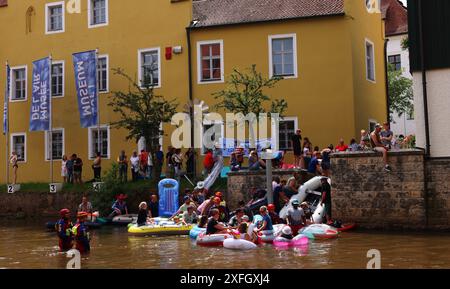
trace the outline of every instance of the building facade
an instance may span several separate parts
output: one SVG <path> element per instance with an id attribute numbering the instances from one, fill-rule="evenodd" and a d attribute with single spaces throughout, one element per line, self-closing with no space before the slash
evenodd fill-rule
<path id="1" fill-rule="evenodd" d="M 407 9 L 399 0 L 382 0 L 381 4 L 382 4 L 381 8 L 386 27 L 387 51 L 387 61 L 394 66 L 396 70 L 402 70 L 402 76 L 407 78 L 412 79 L 409 62 L 409 49 L 403 46 L 408 37 L 408 22 Z M 407 136 L 416 134 L 415 127 L 414 112 L 400 115 L 395 114 L 391 116 L 391 129 L 395 135 L 402 135 Z"/>
<path id="2" fill-rule="evenodd" d="M 29 0 L 25 1 L 4 1 L 0 11 L 0 35 L 4 44 L 0 46 L 0 63 L 8 62 L 12 69 L 11 92 L 9 99 L 10 136 L 0 136 L 1 148 L 8 142 L 10 149 L 19 153 L 19 182 L 48 182 L 50 177 L 49 135 L 43 132 L 29 132 L 32 62 L 52 54 L 53 128 L 52 139 L 55 179 L 59 181 L 61 156 L 76 153 L 84 160 L 84 179 L 91 179 L 93 174 L 90 166 L 100 138 L 104 170 L 115 160 L 122 149 L 129 155 L 138 148 L 138 144 L 124 140 L 128 132 L 110 126 L 118 117 L 108 105 L 112 92 L 127 90 L 129 84 L 112 72 L 112 68 L 121 68 L 140 82 L 150 65 L 157 68 L 151 74 L 156 93 L 179 102 L 179 112 L 189 100 L 200 99 L 212 108 L 216 102 L 212 94 L 225 88 L 227 79 L 234 69 L 243 70 L 253 65 L 267 77 L 281 75 L 284 79 L 268 92 L 273 98 L 286 99 L 288 107 L 278 133 L 281 149 L 289 150 L 289 137 L 299 127 L 319 148 L 335 142 L 342 137 L 347 140 L 359 136 L 359 131 L 386 120 L 387 110 L 384 41 L 384 25 L 381 15 L 367 8 L 366 1 L 342 0 L 289 0 L 285 1 L 227 0 L 190 1 L 186 0 L 137 0 L 123 1 L 101 0 L 81 0 L 80 14 L 66 8 L 70 1 Z M 99 54 L 98 73 L 101 133 L 99 138 L 96 128 L 80 128 L 72 60 L 72 53 L 98 48 Z M 161 142 L 164 149 L 169 145 L 174 127 L 170 124 L 163 124 L 165 135 Z M 0 167 L 5 171 L 7 153 L 0 153 Z M 5 86 L 5 68 L 0 71 L 0 83 Z M 6 183 L 5 174 L 0 174 L 0 183 Z M 293 158 L 289 152 L 286 160 Z"/>

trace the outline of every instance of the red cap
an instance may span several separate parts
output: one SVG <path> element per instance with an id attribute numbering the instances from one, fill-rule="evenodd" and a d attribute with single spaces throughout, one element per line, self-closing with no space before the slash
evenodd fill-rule
<path id="1" fill-rule="evenodd" d="M 218 197 L 215 197 L 213 200 L 214 203 L 220 203 L 221 201 L 222 200 Z"/>
<path id="2" fill-rule="evenodd" d="M 273 204 L 269 204 L 268 207 L 269 212 L 270 211 L 274 211 L 275 209 L 275 205 Z"/>
<path id="3" fill-rule="evenodd" d="M 65 215 L 70 213 L 70 210 L 65 208 L 63 209 L 61 209 L 60 212 L 59 211 L 61 217 L 64 217 Z"/>

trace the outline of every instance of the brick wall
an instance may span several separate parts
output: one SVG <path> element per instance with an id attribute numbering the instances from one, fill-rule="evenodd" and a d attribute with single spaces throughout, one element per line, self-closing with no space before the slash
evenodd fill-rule
<path id="1" fill-rule="evenodd" d="M 428 223 L 430 228 L 441 229 L 450 229 L 450 211 L 449 213 L 450 205 L 450 159 L 442 159 L 440 160 L 427 160 L 426 165 L 427 190 L 428 194 Z"/>

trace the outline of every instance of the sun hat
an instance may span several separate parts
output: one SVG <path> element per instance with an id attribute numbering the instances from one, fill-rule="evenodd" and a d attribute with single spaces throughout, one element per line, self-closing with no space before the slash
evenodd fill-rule
<path id="1" fill-rule="evenodd" d="M 292 231 L 290 227 L 289 226 L 285 226 L 284 228 L 283 226 L 282 233 L 286 235 L 291 235 L 292 233 Z"/>
<path id="2" fill-rule="evenodd" d="M 202 181 L 201 181 L 197 183 L 197 188 L 199 189 L 203 189 L 205 187 L 205 183 Z"/>

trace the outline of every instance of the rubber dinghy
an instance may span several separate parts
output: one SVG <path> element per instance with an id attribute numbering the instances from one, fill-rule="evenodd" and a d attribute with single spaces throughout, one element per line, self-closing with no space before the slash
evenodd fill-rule
<path id="1" fill-rule="evenodd" d="M 211 234 L 209 235 L 205 233 L 200 233 L 197 238 L 195 243 L 199 246 L 210 247 L 219 247 L 223 246 L 223 242 L 227 239 L 233 239 L 234 237 L 230 234 Z"/>
<path id="2" fill-rule="evenodd" d="M 334 239 L 338 237 L 339 233 L 336 228 L 334 228 L 328 225 L 322 224 L 312 224 L 300 230 L 300 234 L 304 235 L 311 239 L 319 239 L 317 240 L 326 239 Z"/>
<path id="3" fill-rule="evenodd" d="M 197 238 L 200 233 L 202 233 L 206 232 L 206 228 L 201 228 L 196 225 L 197 226 L 195 226 L 190 230 L 189 235 L 190 238 L 196 240 L 194 239 L 198 239 Z"/>
<path id="4" fill-rule="evenodd" d="M 133 235 L 152 236 L 158 236 L 179 235 L 188 235 L 190 230 L 193 228 L 193 225 L 189 225 L 187 226 L 182 224 L 178 224 L 172 223 L 174 224 L 163 223 L 165 224 L 152 224 L 141 226 L 137 226 L 137 224 L 132 225 L 128 229 L 128 233 Z"/>
<path id="5" fill-rule="evenodd" d="M 322 184 L 321 183 L 322 176 L 317 176 L 308 181 L 300 187 L 297 194 L 291 197 L 289 203 L 284 206 L 281 210 L 279 214 L 280 218 L 284 219 L 287 217 L 287 213 L 290 208 L 292 208 L 292 203 L 294 200 L 298 200 L 300 204 L 301 203 L 306 199 L 308 193 L 312 192 L 321 188 Z"/>
<path id="6" fill-rule="evenodd" d="M 249 250 L 257 248 L 257 245 L 249 241 L 242 239 L 241 239 L 228 238 L 223 241 L 223 247 L 228 249 L 237 250 Z"/>

